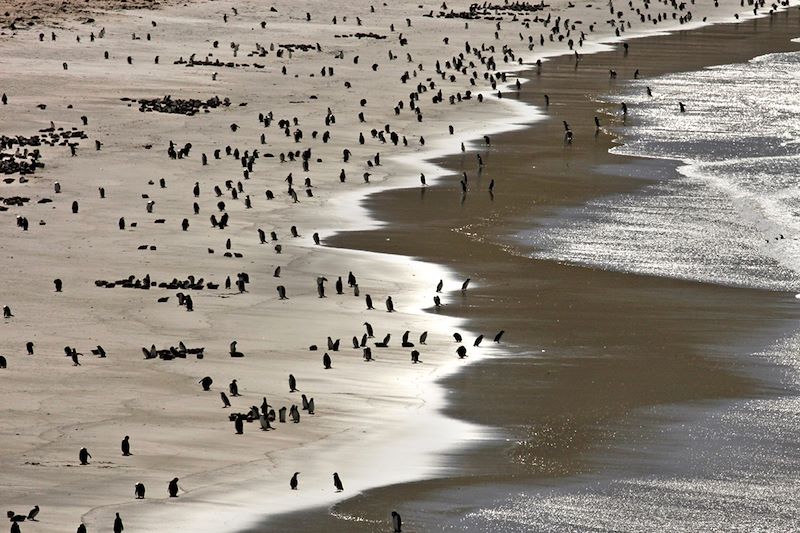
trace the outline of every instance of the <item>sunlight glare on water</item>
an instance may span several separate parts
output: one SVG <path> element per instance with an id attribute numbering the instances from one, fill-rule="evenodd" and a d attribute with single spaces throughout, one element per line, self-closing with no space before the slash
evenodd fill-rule
<path id="1" fill-rule="evenodd" d="M 698 72 L 680 73 L 631 84 L 624 93 L 607 98 L 616 105 L 624 100 L 629 106 L 632 125 L 624 129 L 625 145 L 617 149 L 617 153 L 682 161 L 679 177 L 656 182 L 638 193 L 600 199 L 562 213 L 543 228 L 518 234 L 519 241 L 533 248 L 532 256 L 624 271 L 731 285 L 784 290 L 800 289 L 800 98 L 800 52 L 764 55 L 747 63 L 714 67 Z M 686 113 L 679 112 L 678 101 L 686 104 Z M 647 97 L 646 84 L 652 88 L 653 97 Z"/>

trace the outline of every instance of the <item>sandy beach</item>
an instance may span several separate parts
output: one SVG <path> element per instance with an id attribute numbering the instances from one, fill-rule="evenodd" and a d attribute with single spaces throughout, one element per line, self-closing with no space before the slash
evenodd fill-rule
<path id="1" fill-rule="evenodd" d="M 524 290 L 508 282 L 502 294 L 494 279 L 509 279 L 520 265 L 479 252 L 455 184 L 425 159 L 459 153 L 442 167 L 473 174 L 476 149 L 486 154 L 486 172 L 498 177 L 495 203 L 524 201 L 525 191 L 504 191 L 501 177 L 525 169 L 531 154 L 516 148 L 497 158 L 495 133 L 540 121 L 520 142 L 537 146 L 536 204 L 558 206 L 632 186 L 629 180 L 605 175 L 600 186 L 589 169 L 607 156 L 613 137 L 605 134 L 589 146 L 575 142 L 569 161 L 575 182 L 565 183 L 563 151 L 561 120 L 569 120 L 578 138 L 590 137 L 593 102 L 583 98 L 608 83 L 604 56 L 591 71 L 592 55 L 575 71 L 572 57 L 551 63 L 516 96 L 513 72 L 498 99 L 485 60 L 494 56 L 498 71 L 518 71 L 517 61 L 570 53 L 566 41 L 586 32 L 581 54 L 615 37 L 605 6 L 527 6 L 515 15 L 502 8 L 468 19 L 443 15 L 469 6 L 349 4 L 345 7 L 311 4 L 222 1 L 120 11 L 109 1 L 96 10 L 39 15 L 47 22 L 16 30 L 6 27 L 0 37 L 0 90 L 8 99 L 0 108 L 1 135 L 58 137 L 55 146 L 40 146 L 43 166 L 28 174 L 10 172 L 3 186 L 3 302 L 14 316 L 4 318 L 0 351 L 8 361 L 0 376 L 6 401 L 0 414 L 2 502 L 19 514 L 39 504 L 38 522 L 21 524 L 24 531 L 63 531 L 85 523 L 89 531 L 109 529 L 118 512 L 132 531 L 237 531 L 253 526 L 268 516 L 324 506 L 373 488 L 441 476 L 447 469 L 441 455 L 487 437 L 489 417 L 460 422 L 475 400 L 453 398 L 438 381 L 463 391 L 458 370 L 506 348 L 489 342 L 503 328 L 513 344 L 551 350 L 601 344 L 621 346 L 612 326 L 639 316 L 638 330 L 655 332 L 637 342 L 652 344 L 687 331 L 683 320 L 666 329 L 651 326 L 681 312 L 689 298 L 705 300 L 705 314 L 677 357 L 669 391 L 655 387 L 671 365 L 631 368 L 632 344 L 606 366 L 570 365 L 540 391 L 559 412 L 587 413 L 571 427 L 553 427 L 552 437 L 577 443 L 558 449 L 552 473 L 572 472 L 599 435 L 582 429 L 599 419 L 582 404 L 562 401 L 590 375 L 629 373 L 649 395 L 633 390 L 599 418 L 611 420 L 641 405 L 752 394 L 753 384 L 692 349 L 737 330 L 742 338 L 764 325 L 751 320 L 774 310 L 776 296 L 621 276 L 542 262 Z M 316 412 L 262 433 L 256 419 L 238 436 L 228 414 L 247 413 L 265 399 L 275 409 L 301 404 L 300 393 L 316 400 Z M 782 35 L 733 54 L 728 46 L 694 63 L 647 56 L 648 75 L 702 66 L 786 47 Z M 212 102 L 192 115 L 151 111 L 141 101 L 165 98 Z M 204 358 L 145 359 L 141 348 L 178 346 L 205 347 Z M 739 4 L 717 8 L 694 5 L 692 23 L 730 21 Z M 544 114 L 523 103 L 544 90 L 538 83 L 554 83 L 552 106 L 568 112 Z M 581 22 L 564 40 L 536 39 L 558 16 Z M 375 360 L 366 363 L 350 339 L 365 334 L 364 322 L 370 322 L 376 337 L 367 340 Z M 679 25 L 676 19 L 657 25 L 635 19 L 622 38 Z M 637 293 L 610 313 L 605 298 L 625 286 Z M 677 293 L 690 293 L 654 310 L 649 294 Z M 241 394 L 225 409 L 219 396 L 235 378 Z M 444 312 L 430 314 L 437 281 L 443 280 Z M 747 300 L 752 312 L 726 317 L 718 331 L 719 314 Z M 717 373 L 707 382 L 686 381 L 686 367 Z M 33 147 L 11 145 L 2 152 L 29 162 Z M 375 511 L 386 528 L 393 501 L 382 497 Z M 452 333 L 461 332 L 470 357 L 459 361 Z M 518 291 L 544 293 L 518 307 L 509 304 Z M 147 291 L 120 281 L 131 276 L 153 283 Z M 167 149 L 192 143 L 188 154 L 172 159 Z M 167 482 L 179 477 L 179 498 L 167 497 Z M 64 354 L 65 345 L 83 353 L 77 366 Z M 130 435 L 132 456 L 122 457 L 119 441 Z M 146 500 L 133 499 L 137 481 L 148 487 Z M 193 309 L 178 305 L 178 293 L 191 294 Z M 93 455 L 88 466 L 77 462 L 82 446 Z M 334 490 L 332 472 L 341 474 L 346 491 Z M 372 230 L 362 240 L 335 232 Z M 299 470 L 300 491 L 289 490 L 289 478 Z M 238 273 L 247 273 L 246 292 L 235 288 Z M 674 13 L 671 6 L 650 6 L 649 14 Z M 428 181 L 423 204 L 418 186 L 421 171 Z M 681 32 L 669 42 L 697 46 Z M 348 271 L 357 276 L 359 296 L 347 283 Z M 327 277 L 325 299 L 318 296 L 319 276 Z M 192 276 L 204 286 L 171 285 Z M 288 374 L 296 376 L 299 392 L 289 393 Z M 214 379 L 208 393 L 197 382 L 206 375 Z M 244 357 L 230 357 L 229 346 L 235 340 Z M 423 364 L 411 365 L 410 350 L 418 350 Z M 470 215 L 486 215 L 470 198 Z M 339 350 L 326 349 L 328 338 L 342 342 Z M 415 347 L 399 346 L 405 330 Z M 487 335 L 480 348 L 471 347 L 477 334 Z M 582 297 L 581 314 L 566 310 Z M 389 348 L 373 346 L 390 332 Z M 334 361 L 331 369 L 322 368 L 325 351 Z M 313 519 L 309 531 L 322 529 L 324 519 Z M 226 228 L 208 221 L 229 215 Z M 459 290 L 465 277 L 473 279 L 465 294 Z M 366 310 L 365 296 L 371 295 L 376 309 Z M 108 357 L 91 355 L 101 345 Z M 390 295 L 396 312 L 385 312 Z M 430 101 L 442 87 L 442 102 Z"/>

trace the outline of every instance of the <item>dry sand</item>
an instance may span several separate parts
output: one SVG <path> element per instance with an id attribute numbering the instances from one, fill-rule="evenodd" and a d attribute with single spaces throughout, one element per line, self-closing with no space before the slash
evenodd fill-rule
<path id="1" fill-rule="evenodd" d="M 315 246 L 310 235 L 375 226 L 357 201 L 368 192 L 415 183 L 424 157 L 458 150 L 461 141 L 532 120 L 533 111 L 505 99 L 447 105 L 447 96 L 470 89 L 464 74 L 443 82 L 445 103 L 431 104 L 432 90 L 421 94 L 422 122 L 408 109 L 408 93 L 429 77 L 440 83 L 434 67 L 465 50 L 464 42 L 495 44 L 499 70 L 507 68 L 499 48 L 505 43 L 519 49 L 515 57 L 535 58 L 520 46 L 521 21 L 508 21 L 496 40 L 495 21 L 450 19 L 422 17 L 438 4 L 349 5 L 276 2 L 272 12 L 260 2 L 227 0 L 145 11 L 93 13 L 94 22 L 65 17 L 53 42 L 48 30 L 5 31 L 0 44 L 0 90 L 10 101 L 0 108 L 1 134 L 30 136 L 49 125 L 86 131 L 74 158 L 64 146 L 43 148 L 44 170 L 3 186 L 2 197 L 25 196 L 30 202 L 2 213 L 3 302 L 15 315 L 3 321 L 0 349 L 9 361 L 1 376 L 6 408 L 0 411 L 2 502 L 19 513 L 40 504 L 39 523 L 24 530 L 64 531 L 84 521 L 91 531 L 108 528 L 119 511 L 129 531 L 235 530 L 271 513 L 329 502 L 375 486 L 436 475 L 435 452 L 481 434 L 479 429 L 440 416 L 443 394 L 433 381 L 459 368 L 451 333 L 462 326 L 460 320 L 425 314 L 439 278 L 451 292 L 461 284 L 442 268 L 404 258 Z M 246 423 L 244 436 L 235 435 L 227 412 L 245 412 L 265 395 L 274 407 L 300 402 L 286 385 L 289 372 L 297 376 L 300 390 L 316 400 L 317 413 L 267 434 Z M 244 295 L 235 290 L 192 291 L 194 312 L 176 306 L 175 290 L 95 287 L 95 281 L 149 275 L 157 283 L 194 276 L 218 283 L 245 271 L 252 281 Z M 168 94 L 175 98 L 230 98 L 232 105 L 194 116 L 140 112 L 120 98 L 155 98 Z M 374 350 L 377 361 L 365 364 L 348 339 L 362 334 L 364 320 L 370 320 L 378 337 L 392 332 L 392 348 Z M 207 347 L 204 360 L 143 360 L 141 346 L 176 344 Z M 596 32 L 610 38 L 606 6 L 569 8 L 564 3 L 546 12 L 598 24 Z M 420 365 L 412 366 L 398 339 L 404 330 L 430 332 Z M 240 161 L 211 153 L 227 146 L 261 153 L 249 180 L 243 179 Z M 408 138 L 407 149 L 372 139 L 368 130 L 386 125 Z M 332 283 L 351 270 L 358 278 L 361 297 L 335 294 Z M 263 156 L 313 148 L 310 172 L 303 172 L 300 164 Z M 324 371 L 321 362 L 327 336 L 343 339 L 332 370 Z M 193 54 L 241 64 L 235 67 L 174 65 Z M 276 122 L 296 116 L 305 136 L 299 144 L 283 134 Z M 208 223 L 219 199 L 225 201 L 231 225 L 221 232 Z M 218 393 L 235 377 L 243 395 L 224 411 Z M 224 190 L 227 180 L 241 181 L 254 206 L 250 210 Z M 296 51 L 279 57 L 269 44 L 320 44 L 321 51 Z M 169 142 L 193 144 L 190 157 L 173 161 L 166 155 Z M 259 243 L 256 228 L 278 232 L 282 253 Z M 182 493 L 176 501 L 166 498 L 166 482 L 179 476 Z M 285 176 L 292 171 L 300 202 L 294 204 L 286 194 Z M 75 368 L 62 351 L 67 344 L 86 354 Z M 564 43 L 533 48 L 539 56 L 566 52 Z M 328 276 L 328 298 L 317 299 L 315 278 Z M 132 485 L 139 480 L 148 487 L 148 499 L 135 502 Z M 78 466 L 77 451 L 85 445 L 94 456 L 90 466 Z M 192 215 L 192 185 L 200 182 L 200 215 Z M 122 458 L 118 441 L 130 434 L 134 456 Z M 302 491 L 288 491 L 289 476 L 300 470 Z M 347 491 L 335 493 L 329 476 L 340 472 Z M 207 375 L 214 378 L 213 392 L 203 393 L 196 381 Z M 230 359 L 227 345 L 235 339 L 245 358 Z M 265 129 L 257 120 L 258 113 L 274 113 L 273 125 Z M 340 37 L 358 32 L 388 35 L 387 39 Z M 31 221 L 27 233 L 15 226 L 17 213 Z M 109 357 L 97 359 L 88 351 L 100 343 Z M 398 312 L 386 314 L 383 301 L 392 295 Z M 740 8 L 734 4 L 716 11 L 721 20 Z M 223 257 L 226 238 L 241 258 Z M 285 284 L 289 300 L 279 301 L 274 287 Z M 312 178 L 314 198 L 305 196 L 304 177 Z M 377 310 L 365 311 L 365 294 L 372 294 Z M 24 355 L 26 341 L 35 342 L 35 356 Z M 270 53 L 249 57 L 258 42 Z M 54 278 L 64 280 L 63 293 L 53 292 Z M 400 84 L 402 74 L 416 70 L 417 77 Z M 353 151 L 349 164 L 342 163 L 343 148 Z M 397 117 L 392 108 L 403 99 L 406 107 Z M 381 167 L 366 165 L 380 151 Z M 473 91 L 489 88 L 481 75 Z M 337 123 L 323 123 L 328 107 Z M 333 77 L 319 75 L 328 66 L 336 68 Z M 225 192 L 218 200 L 211 191 L 216 184 Z M 299 239 L 288 235 L 292 224 L 300 230 Z M 189 218 L 189 231 L 180 231 L 181 219 Z M 273 190 L 276 200 L 266 201 L 264 190 Z M 120 216 L 127 221 L 126 231 L 116 227 Z M 152 214 L 144 209 L 148 200 L 156 201 Z M 276 266 L 282 266 L 281 279 L 271 277 Z M 360 124 L 356 115 L 363 110 L 368 122 Z M 703 17 L 696 6 L 694 24 Z M 240 44 L 236 58 L 230 43 Z M 344 167 L 346 184 L 337 178 Z"/>

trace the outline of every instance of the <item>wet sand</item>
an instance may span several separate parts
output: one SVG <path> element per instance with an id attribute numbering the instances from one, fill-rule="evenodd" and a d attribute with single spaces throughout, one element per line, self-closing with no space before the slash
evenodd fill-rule
<path id="1" fill-rule="evenodd" d="M 767 53 L 798 49 L 788 40 L 797 36 L 798 14 L 796 10 L 775 17 L 634 40 L 626 57 L 621 49 L 584 57 L 577 69 L 571 56 L 546 62 L 539 77 L 531 73 L 518 98 L 539 105 L 545 93 L 552 97 L 546 120 L 531 128 L 492 137 L 491 147 L 479 147 L 486 165 L 479 176 L 475 155 L 468 152 L 439 161 L 455 175 L 438 186 L 389 191 L 369 197 L 365 204 L 377 218 L 390 224 L 377 231 L 340 234 L 332 241 L 336 246 L 407 255 L 447 266 L 473 280 L 474 288 L 443 295 L 444 308 L 432 312 L 467 318 L 470 330 L 492 337 L 501 328 L 511 356 L 483 361 L 444 381 L 449 391 L 447 413 L 462 419 L 502 428 L 499 438 L 450 453 L 440 479 L 374 490 L 336 505 L 333 512 L 298 513 L 270 520 L 260 531 L 277 531 L 285 527 L 303 531 L 345 527 L 349 531 L 375 531 L 389 507 L 399 509 L 410 531 L 429 531 L 476 508 L 465 488 L 485 485 L 483 499 L 503 493 L 492 486 L 528 484 L 536 487 L 578 474 L 620 474 L 656 462 L 649 454 L 663 416 L 656 407 L 674 404 L 715 405 L 721 400 L 770 394 L 769 371 L 746 357 L 778 338 L 799 318 L 793 295 L 618 273 L 530 259 L 508 238 L 519 230 L 546 223 L 563 206 L 581 205 L 592 198 L 642 189 L 645 184 L 675 176 L 674 163 L 608 154 L 616 139 L 605 127 L 597 137 L 592 117 L 597 114 L 604 125 L 622 126 L 618 110 L 597 102 L 640 69 L 640 78 L 742 61 Z M 470 189 L 462 203 L 459 182 L 462 172 L 468 173 Z M 562 143 L 565 119 L 575 133 L 572 145 Z M 493 200 L 486 190 L 490 179 L 497 181 Z M 614 68 L 620 76 L 609 81 L 608 71 Z M 628 120 L 635 121 L 636 109 L 630 109 Z"/>

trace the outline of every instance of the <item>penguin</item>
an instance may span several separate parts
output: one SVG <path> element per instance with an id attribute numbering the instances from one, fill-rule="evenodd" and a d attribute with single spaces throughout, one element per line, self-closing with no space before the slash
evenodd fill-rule
<path id="1" fill-rule="evenodd" d="M 55 292 L 62 292 L 63 283 L 61 279 L 58 278 L 54 280 Z"/>
<path id="2" fill-rule="evenodd" d="M 296 405 L 292 405 L 291 409 L 290 410 L 290 416 L 292 417 L 292 421 L 296 424 L 300 422 L 300 413 Z"/>
<path id="3" fill-rule="evenodd" d="M 391 334 L 387 334 L 381 342 L 376 342 L 375 345 L 377 347 L 384 348 L 388 347 L 391 338 Z"/>
<path id="4" fill-rule="evenodd" d="M 436 308 L 440 307 L 442 305 L 441 302 L 441 298 L 437 295 L 436 294 L 433 298 L 434 303 Z"/>
<path id="5" fill-rule="evenodd" d="M 290 486 L 291 490 L 297 490 L 298 484 L 298 477 L 300 473 L 301 472 L 295 472 L 291 478 L 290 481 Z"/>
<path id="6" fill-rule="evenodd" d="M 280 284 L 277 288 L 278 295 L 280 300 L 285 300 L 289 298 L 286 295 L 286 290 L 284 286 Z"/>
<path id="7" fill-rule="evenodd" d="M 421 362 L 419 358 L 420 353 L 416 350 L 412 350 L 411 354 L 411 358 L 412 364 L 416 364 L 420 362 Z"/>
<path id="8" fill-rule="evenodd" d="M 243 434 L 243 416 L 241 415 L 237 415 L 234 421 L 235 429 L 236 434 L 241 435 Z"/>
<path id="9" fill-rule="evenodd" d="M 301 395 L 302 403 L 302 409 L 307 411 L 308 409 L 308 400 L 305 394 L 303 394 Z"/>
<path id="10" fill-rule="evenodd" d="M 343 283 L 342 278 L 343 277 L 339 276 L 335 284 L 336 292 L 339 295 L 343 294 Z"/>
<path id="11" fill-rule="evenodd" d="M 684 103 L 680 102 L 679 101 L 679 105 L 680 111 L 681 113 L 685 113 L 686 109 Z"/>
<path id="12" fill-rule="evenodd" d="M 131 455 L 130 448 L 130 443 L 129 436 L 126 435 L 121 442 L 121 447 L 122 455 L 125 456 L 129 456 Z"/>
<path id="13" fill-rule="evenodd" d="M 455 339 L 455 342 L 462 342 L 462 336 L 460 335 L 461 334 L 457 332 L 453 334 L 453 338 Z"/>
<path id="14" fill-rule="evenodd" d="M 369 338 L 373 338 L 374 336 L 374 332 L 371 324 L 367 322 L 362 323 L 366 327 L 366 332 Z"/>
<path id="15" fill-rule="evenodd" d="M 348 274 L 348 285 L 349 287 L 353 287 L 357 285 L 357 283 L 355 275 L 354 275 L 351 270 Z"/>
<path id="16" fill-rule="evenodd" d="M 223 403 L 223 408 L 227 408 L 231 407 L 231 404 L 226 394 L 222 391 L 220 391 L 220 396 Z"/>
<path id="17" fill-rule="evenodd" d="M 386 305 L 387 311 L 388 313 L 394 312 L 394 306 L 391 295 L 389 296 L 386 301 Z"/>
<path id="18" fill-rule="evenodd" d="M 368 293 L 365 298 L 366 302 L 367 310 L 372 310 L 374 309 L 371 297 Z"/>
<path id="19" fill-rule="evenodd" d="M 26 344 L 26 348 L 28 356 L 29 355 L 34 355 L 34 344 L 32 341 L 28 341 Z"/>
<path id="20" fill-rule="evenodd" d="M 36 517 L 39 513 L 40 509 L 38 505 L 35 505 L 33 509 L 30 510 L 27 516 L 27 520 L 32 521 L 37 521 Z"/>
<path id="21" fill-rule="evenodd" d="M 410 334 L 410 331 L 406 330 L 408 331 L 405 331 L 402 337 L 402 344 L 401 342 L 402 347 L 406 348 L 410 347 L 414 347 L 414 344 L 408 341 L 408 338 Z"/>
<path id="22" fill-rule="evenodd" d="M 179 478 L 175 477 L 169 482 L 168 487 L 168 491 L 169 497 L 175 498 L 178 497 L 178 488 L 179 490 L 178 484 Z"/>
<path id="23" fill-rule="evenodd" d="M 229 391 L 231 395 L 231 396 L 236 397 L 240 396 L 238 389 L 237 379 L 233 379 L 231 383 L 229 385 Z"/>
<path id="24" fill-rule="evenodd" d="M 140 482 L 139 482 L 135 484 L 135 488 L 134 493 L 135 493 L 136 499 L 144 499 L 146 490 L 144 484 Z"/>
<path id="25" fill-rule="evenodd" d="M 118 512 L 116 514 L 113 527 L 113 533 L 122 533 L 124 529 L 124 526 L 121 518 Z"/>
<path id="26" fill-rule="evenodd" d="M 462 345 L 463 346 L 459 346 L 456 352 L 459 358 L 462 359 L 466 357 L 467 357 L 466 348 Z"/>
<path id="27" fill-rule="evenodd" d="M 5 357 L 5 356 L 0 355 L 0 369 L 4 369 L 7 368 L 7 360 Z"/>
<path id="28" fill-rule="evenodd" d="M 271 425 L 268 417 L 263 414 L 259 416 L 259 420 L 261 428 L 263 431 L 267 431 L 271 429 L 274 429 Z"/>
<path id="29" fill-rule="evenodd" d="M 316 232 L 312 235 L 315 245 L 320 245 L 320 238 L 318 232 Z"/>
<path id="30" fill-rule="evenodd" d="M 500 343 L 500 341 L 505 332 L 505 330 L 501 330 L 501 331 L 497 333 L 493 340 L 496 343 Z"/>
<path id="31" fill-rule="evenodd" d="M 82 522 L 78 527 L 76 531 L 76 533 L 87 533 L 87 531 L 85 526 Z"/>
<path id="32" fill-rule="evenodd" d="M 314 398 L 310 398 L 312 399 L 309 399 L 307 408 L 308 414 L 313 415 L 315 414 L 315 405 Z"/>
<path id="33" fill-rule="evenodd" d="M 420 335 L 419 340 L 419 344 L 424 345 L 426 344 L 428 333 L 429 332 L 425 331 Z"/>
<path id="34" fill-rule="evenodd" d="M 337 492 L 340 492 L 344 490 L 343 485 L 339 476 L 338 473 L 334 473 L 333 476 L 333 481 Z"/>
<path id="35" fill-rule="evenodd" d="M 484 335 L 480 334 L 475 340 L 473 344 L 474 347 L 479 347 L 479 346 L 482 341 L 484 337 Z"/>
<path id="36" fill-rule="evenodd" d="M 10 533 L 21 533 L 21 530 L 17 522 L 15 521 L 13 521 L 10 529 Z"/>
<path id="37" fill-rule="evenodd" d="M 3 309 L 3 317 L 6 318 L 10 318 L 14 316 L 12 312 L 10 307 L 4 304 Z"/>
<path id="38" fill-rule="evenodd" d="M 279 409 L 279 422 L 282 423 L 286 423 L 286 414 L 287 408 L 284 406 Z"/>
<path id="39" fill-rule="evenodd" d="M 203 388 L 204 391 L 209 391 L 210 387 L 213 383 L 213 379 L 211 377 L 207 376 L 203 378 L 197 383 L 200 383 Z"/>
<path id="40" fill-rule="evenodd" d="M 462 292 L 465 292 L 470 284 L 471 278 L 467 278 L 463 283 L 461 289 Z"/>
<path id="41" fill-rule="evenodd" d="M 296 387 L 297 384 L 296 379 L 293 375 L 294 374 L 290 374 L 289 377 L 289 383 L 290 393 L 295 392 L 299 391 Z"/>
<path id="42" fill-rule="evenodd" d="M 80 449 L 79 454 L 79 460 L 81 465 L 87 465 L 89 464 L 88 460 L 92 457 L 89 453 L 87 449 L 84 447 Z"/>
<path id="43" fill-rule="evenodd" d="M 396 511 L 392 511 L 391 516 L 392 524 L 394 533 L 402 533 L 402 523 L 401 516 Z"/>
<path id="44" fill-rule="evenodd" d="M 332 363 L 331 358 L 328 354 L 327 351 L 323 356 L 323 368 L 327 370 L 332 368 Z"/>
<path id="45" fill-rule="evenodd" d="M 442 291 L 443 287 L 443 280 L 440 280 L 437 285 L 436 288 L 436 293 L 440 293 Z"/>

